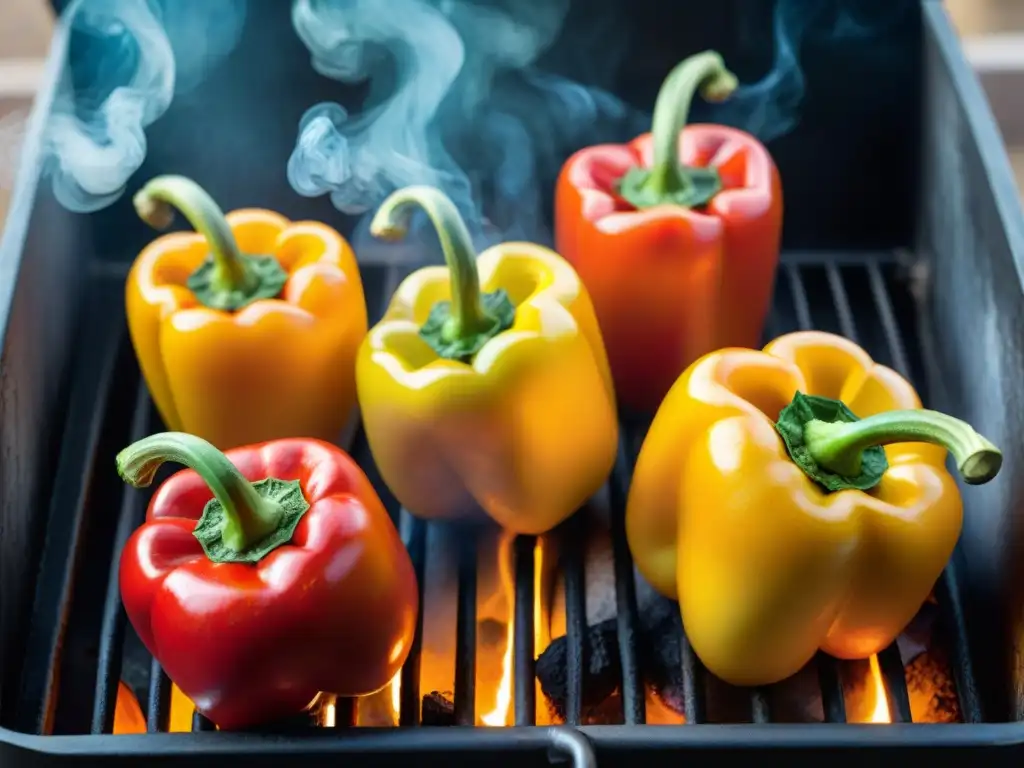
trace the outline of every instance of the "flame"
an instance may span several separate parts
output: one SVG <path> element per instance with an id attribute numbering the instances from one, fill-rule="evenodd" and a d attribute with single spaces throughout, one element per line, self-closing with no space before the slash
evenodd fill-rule
<path id="1" fill-rule="evenodd" d="M 877 656 L 873 655 L 869 658 L 870 668 L 870 677 L 869 686 L 874 702 L 873 707 L 867 721 L 871 723 L 891 723 L 891 718 L 886 688 Z"/>
<path id="2" fill-rule="evenodd" d="M 391 694 L 391 704 L 395 722 L 398 723 L 399 721 L 401 706 L 401 676 L 402 672 L 400 668 L 393 678 L 390 684 Z"/>
<path id="3" fill-rule="evenodd" d="M 119 681 L 115 705 L 113 728 L 113 734 L 141 734 L 146 732 L 147 726 L 146 719 L 137 698 L 132 691 L 123 681 Z"/>
<path id="4" fill-rule="evenodd" d="M 482 716 L 481 720 L 484 725 L 496 727 L 511 725 L 511 709 L 514 643 L 514 582 L 512 558 L 514 535 L 503 531 L 498 547 L 499 576 L 507 610 L 505 646 L 501 664 L 501 678 L 496 691 L 495 708 Z"/>

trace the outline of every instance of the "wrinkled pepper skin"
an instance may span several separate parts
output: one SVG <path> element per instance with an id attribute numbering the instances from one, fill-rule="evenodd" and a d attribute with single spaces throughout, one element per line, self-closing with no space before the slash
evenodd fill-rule
<path id="1" fill-rule="evenodd" d="M 417 583 L 410 559 L 388 515 L 365 475 L 345 453 L 330 444 L 308 439 L 289 439 L 228 450 L 227 459 L 252 483 L 269 477 L 298 482 L 308 506 L 290 540 L 255 562 L 211 562 L 193 532 L 213 493 L 197 472 L 188 468 L 171 476 L 152 497 L 145 523 L 131 535 L 121 555 L 119 581 L 125 612 L 145 646 L 196 708 L 223 729 L 247 727 L 298 714 L 322 691 L 348 696 L 366 695 L 385 686 L 403 665 L 412 642 L 418 608 Z"/>
<path id="2" fill-rule="evenodd" d="M 777 168 L 765 147 L 752 136 L 732 127 L 696 123 L 676 132 L 677 148 L 671 161 L 692 169 L 717 168 L 722 188 L 702 206 L 687 207 L 670 202 L 637 209 L 616 188 L 631 170 L 656 166 L 654 133 L 645 133 L 626 145 L 600 145 L 579 150 L 564 164 L 557 182 L 555 204 L 555 248 L 574 266 L 591 295 L 606 347 L 619 401 L 633 409 L 653 413 L 675 380 L 689 364 L 707 352 L 726 346 L 759 347 L 771 299 L 780 246 L 783 208 L 782 188 Z"/>
<path id="3" fill-rule="evenodd" d="M 197 434 L 222 449 L 297 435 L 336 440 L 356 405 L 354 366 L 356 351 L 368 327 L 362 283 L 353 251 L 339 233 L 324 224 L 310 221 L 293 222 L 267 209 L 242 209 L 226 214 L 227 223 L 243 254 L 273 255 L 288 276 L 279 297 L 255 300 L 237 311 L 224 311 L 204 306 L 186 285 L 186 279 L 202 264 L 209 251 L 207 239 L 195 232 L 167 234 L 153 241 L 141 253 L 131 269 L 126 286 L 127 319 L 132 342 L 151 395 L 167 428 Z"/>
<path id="4" fill-rule="evenodd" d="M 674 385 L 658 411 L 640 452 L 628 501 L 626 533 L 638 569 L 658 591 L 679 601 L 684 627 L 696 653 L 713 673 L 734 685 L 767 685 L 796 673 L 820 649 L 842 659 L 866 658 L 890 645 L 918 611 L 950 557 L 961 530 L 962 504 L 956 483 L 945 467 L 946 449 L 929 443 L 899 443 L 884 446 L 888 468 L 871 492 L 851 490 L 828 493 L 792 462 L 773 422 L 798 391 L 841 400 L 861 419 L 887 411 L 922 408 L 913 387 L 893 370 L 874 362 L 854 343 L 827 333 L 801 332 L 780 337 L 760 351 L 736 349 L 717 350 L 694 363 Z"/>
<path id="5" fill-rule="evenodd" d="M 476 262 L 483 291 L 505 288 L 516 310 L 512 328 L 488 341 L 471 363 L 440 358 L 417 334 L 435 303 L 451 298 L 448 267 L 427 267 L 412 274 L 399 286 L 381 323 L 369 331 L 357 357 L 357 384 L 364 425 L 374 459 L 388 487 L 409 511 L 424 518 L 447 518 L 465 515 L 476 503 L 505 529 L 522 534 L 539 534 L 559 524 L 602 486 L 614 462 L 618 432 L 613 388 L 602 341 L 588 294 L 569 264 L 551 250 L 529 243 L 504 243 L 484 251 Z"/>

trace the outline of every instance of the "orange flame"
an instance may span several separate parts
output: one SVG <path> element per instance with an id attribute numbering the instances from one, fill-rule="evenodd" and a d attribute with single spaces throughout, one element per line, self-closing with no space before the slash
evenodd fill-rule
<path id="1" fill-rule="evenodd" d="M 401 668 L 393 678 L 390 684 L 391 692 L 391 704 L 396 725 L 400 718 L 401 701 Z"/>
<path id="2" fill-rule="evenodd" d="M 886 688 L 877 655 L 872 655 L 869 660 L 870 666 L 870 678 L 869 686 L 874 703 L 868 719 L 869 723 L 891 723 L 891 717 Z"/>
<path id="3" fill-rule="evenodd" d="M 484 725 L 495 727 L 511 725 L 511 710 L 514 640 L 514 582 L 512 558 L 514 535 L 503 531 L 498 547 L 499 575 L 507 609 L 506 642 L 501 664 L 501 678 L 496 691 L 495 708 L 481 716 L 481 720 Z"/>

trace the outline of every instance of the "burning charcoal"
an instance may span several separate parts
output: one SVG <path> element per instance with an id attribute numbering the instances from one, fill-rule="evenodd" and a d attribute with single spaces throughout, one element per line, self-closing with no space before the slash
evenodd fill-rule
<path id="1" fill-rule="evenodd" d="M 422 704 L 422 725 L 427 726 L 455 726 L 455 721 L 453 697 L 450 692 L 443 693 L 435 691 L 424 696 Z"/>
<path id="2" fill-rule="evenodd" d="M 584 667 L 582 677 L 582 689 L 581 706 L 585 709 L 597 708 L 609 698 L 619 685 L 621 678 L 621 669 L 615 619 L 610 619 L 588 628 L 584 640 Z M 567 639 L 563 636 L 552 641 L 536 661 L 536 675 L 543 691 L 555 712 L 560 718 L 564 718 L 568 687 L 568 650 Z"/>

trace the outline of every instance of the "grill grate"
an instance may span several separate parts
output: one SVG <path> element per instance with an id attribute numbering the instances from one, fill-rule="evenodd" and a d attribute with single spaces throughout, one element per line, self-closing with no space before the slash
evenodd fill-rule
<path id="1" fill-rule="evenodd" d="M 109 268 L 94 270 L 75 380 L 53 494 L 15 726 L 28 733 L 111 733 L 126 634 L 126 619 L 117 587 L 117 553 L 145 515 L 146 494 L 121 485 L 113 470 L 112 456 L 123 446 L 161 428 L 132 357 L 120 310 L 124 272 Z M 837 257 L 832 254 L 787 254 L 779 273 L 774 307 L 766 336 L 813 328 L 835 331 L 864 345 L 875 358 L 920 383 L 919 364 L 908 356 L 897 318 L 910 328 L 914 305 L 896 277 L 899 267 L 892 253 L 868 253 Z M 645 687 L 638 659 L 639 618 L 632 560 L 625 541 L 624 507 L 632 466 L 642 436 L 632 427 L 623 430 L 616 465 L 609 481 L 623 723 L 636 726 L 646 722 Z M 565 718 L 569 727 L 581 724 L 586 630 L 583 515 L 575 515 L 555 530 L 562 554 L 566 620 L 568 685 Z M 534 537 L 519 536 L 514 543 L 514 614 L 513 723 L 523 727 L 536 724 L 535 662 L 534 633 Z M 462 536 L 457 561 L 458 588 L 454 696 L 455 719 L 459 725 L 475 724 L 477 562 L 476 537 Z M 964 723 L 982 719 L 964 639 L 963 618 L 950 565 L 936 589 Z M 684 638 L 682 645 L 683 704 L 687 724 L 708 723 L 707 673 Z M 411 653 L 401 675 L 399 724 L 406 727 L 420 724 L 420 657 L 423 617 L 421 609 Z M 911 722 L 910 700 L 899 650 L 895 643 L 878 656 L 893 722 Z M 826 722 L 843 724 L 846 718 L 840 662 L 820 653 L 815 661 Z M 171 683 L 153 661 L 145 715 L 150 733 L 168 729 Z M 422 588 L 427 560 L 427 524 L 400 510 L 398 524 Z M 367 297 L 379 296 L 377 315 L 407 269 L 395 264 L 363 267 Z M 590 764 L 589 747 L 573 729 L 550 729 L 550 746 L 572 756 L 578 765 Z M 773 722 L 770 689 L 750 691 L 750 722 Z M 338 701 L 336 725 L 354 723 L 354 703 Z M 213 730 L 211 722 L 196 714 L 192 731 Z M 353 432 L 341 444 L 351 447 L 360 441 Z M 115 518 L 104 505 L 120 503 Z"/>

